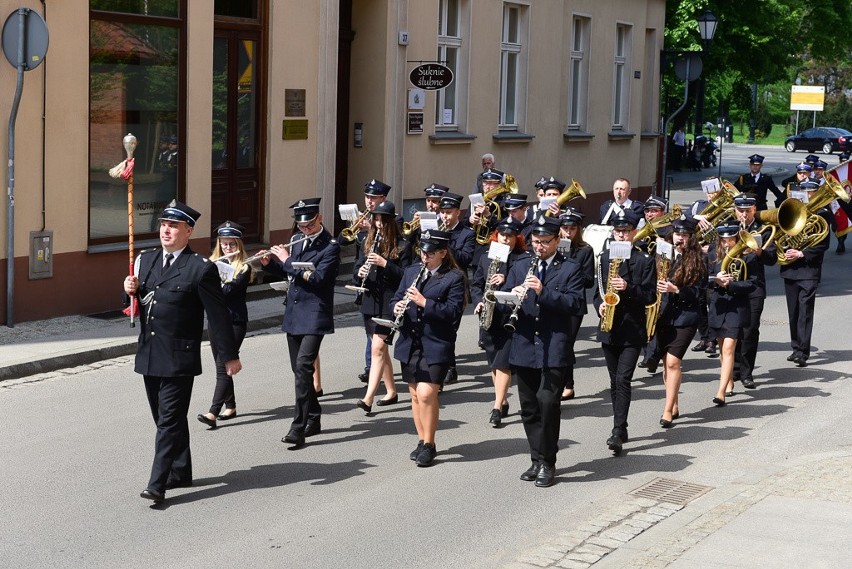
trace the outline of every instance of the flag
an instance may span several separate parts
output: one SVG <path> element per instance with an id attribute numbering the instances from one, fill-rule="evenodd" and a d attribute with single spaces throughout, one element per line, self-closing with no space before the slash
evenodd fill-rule
<path id="1" fill-rule="evenodd" d="M 852 224 L 847 213 L 848 208 L 841 208 L 838 200 L 834 200 L 830 205 L 830 207 L 835 216 L 837 224 L 835 231 L 835 236 L 840 237 L 852 232 Z M 826 173 L 836 178 L 842 185 L 848 193 L 852 190 L 852 182 L 850 182 L 850 161 L 846 161 Z"/>

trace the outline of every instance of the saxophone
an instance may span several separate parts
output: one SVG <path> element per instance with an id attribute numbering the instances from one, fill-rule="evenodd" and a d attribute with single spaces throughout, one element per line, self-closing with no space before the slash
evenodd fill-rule
<path id="1" fill-rule="evenodd" d="M 479 320 L 480 328 L 487 331 L 491 326 L 496 303 L 494 295 L 494 285 L 491 284 L 492 277 L 497 273 L 502 262 L 499 258 L 491 260 L 485 282 L 485 287 L 482 301 L 483 307 L 479 314 Z"/>
<path id="2" fill-rule="evenodd" d="M 660 316 L 659 312 L 663 295 L 658 291 L 656 294 L 656 299 L 654 303 L 645 306 L 646 326 L 647 337 L 649 341 L 654 336 L 657 322 Z M 656 255 L 656 275 L 658 281 L 666 279 L 668 276 L 670 265 L 670 259 L 664 255 Z"/>
<path id="3" fill-rule="evenodd" d="M 604 332 L 610 332 L 612 329 L 616 305 L 620 302 L 620 298 L 613 285 L 613 279 L 618 276 L 618 272 L 622 259 L 617 258 L 611 260 L 608 268 L 607 287 L 604 292 L 601 286 L 601 296 L 605 306 L 604 313 L 601 319 L 600 330 Z M 599 286 L 602 281 L 599 273 Z"/>

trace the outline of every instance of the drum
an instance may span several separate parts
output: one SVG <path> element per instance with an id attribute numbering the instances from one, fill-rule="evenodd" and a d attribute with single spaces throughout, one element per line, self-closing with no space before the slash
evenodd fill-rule
<path id="1" fill-rule="evenodd" d="M 590 245 L 591 245 L 594 251 L 595 257 L 598 257 L 603 251 L 608 240 L 611 239 L 613 227 L 608 225 L 591 224 L 584 228 L 583 235 L 583 240 Z"/>

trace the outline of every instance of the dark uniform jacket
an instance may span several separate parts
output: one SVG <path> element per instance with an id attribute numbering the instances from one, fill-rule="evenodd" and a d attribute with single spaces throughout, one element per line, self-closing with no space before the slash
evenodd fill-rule
<path id="1" fill-rule="evenodd" d="M 784 193 L 778 189 L 771 176 L 762 173 L 758 175 L 756 181 L 754 175 L 749 172 L 740 176 L 734 184 L 735 187 L 742 192 L 750 192 L 756 195 L 756 206 L 758 211 L 767 210 L 767 200 L 769 191 L 774 195 L 776 199 L 783 199 Z"/>
<path id="2" fill-rule="evenodd" d="M 568 316 L 581 316 L 584 304 L 584 275 L 580 265 L 557 252 L 548 266 L 540 296 L 530 290 L 521 304 L 510 350 L 510 362 L 511 366 L 539 369 L 567 367 L 575 363 L 575 359 Z M 539 263 L 535 257 L 531 256 L 523 262 L 514 263 L 501 290 L 508 291 L 523 283 L 530 269 L 531 263 Z M 510 311 L 509 305 L 501 305 L 501 310 Z"/>
<path id="3" fill-rule="evenodd" d="M 226 283 L 222 283 L 222 291 L 234 324 L 241 324 L 248 322 L 248 314 L 246 300 L 247 292 L 247 288 L 251 280 L 252 270 L 251 266 L 243 265 L 244 269 L 240 273 L 235 275 L 231 281 Z"/>
<path id="4" fill-rule="evenodd" d="M 748 297 L 756 289 L 758 278 L 756 274 L 759 264 L 754 253 L 749 253 L 741 257 L 745 260 L 746 279 L 730 282 L 727 287 L 722 287 L 713 282 L 709 282 L 708 287 L 710 294 L 708 302 L 708 325 L 712 328 L 725 328 L 729 329 L 740 328 L 750 325 L 750 313 L 748 301 Z M 716 276 L 721 271 L 721 261 L 711 261 L 717 257 L 713 246 L 708 253 L 709 271 L 709 276 Z"/>
<path id="5" fill-rule="evenodd" d="M 705 272 L 697 282 L 691 286 L 679 286 L 679 293 L 663 293 L 659 315 L 658 326 L 667 325 L 679 328 L 698 327 L 701 323 L 701 303 L 706 297 L 707 277 Z M 669 273 L 669 281 L 673 276 L 681 258 L 680 256 L 671 266 Z"/>
<path id="6" fill-rule="evenodd" d="M 292 281 L 287 296 L 282 329 L 285 333 L 296 335 L 315 335 L 330 334 L 334 332 L 333 310 L 334 288 L 340 262 L 340 246 L 327 230 L 323 229 L 313 242 L 306 241 L 292 246 L 291 255 L 284 264 L 273 256 L 271 262 L 264 268 L 272 274 L 287 277 Z M 303 277 L 304 271 L 293 268 L 292 262 L 312 262 L 315 268 L 307 281 Z M 303 233 L 295 233 L 291 241 L 304 237 Z"/>
<path id="7" fill-rule="evenodd" d="M 828 250 L 830 243 L 830 232 L 828 232 L 825 238 L 813 246 L 805 248 L 802 252 L 804 253 L 804 257 L 785 265 L 780 265 L 780 276 L 785 279 L 790 280 L 820 280 L 824 254 Z M 821 208 L 815 213 L 826 221 L 830 227 L 831 219 L 831 212 L 826 208 Z"/>
<path id="8" fill-rule="evenodd" d="M 623 206 L 617 206 L 608 218 L 606 223 L 603 221 L 607 214 L 610 208 L 615 202 L 611 199 L 606 201 L 600 206 L 599 217 L 599 223 L 607 225 L 611 225 L 611 223 L 617 216 L 618 212 L 618 208 Z M 640 219 L 644 217 L 644 205 L 642 202 L 635 200 L 631 200 L 629 208 L 630 209 L 635 212 Z"/>
<path id="9" fill-rule="evenodd" d="M 569 251 L 567 257 L 580 265 L 582 271 L 584 292 L 583 292 L 582 315 L 588 314 L 587 300 L 585 291 L 594 287 L 595 281 L 595 268 L 594 251 L 591 246 L 577 247 L 572 246 Z"/>
<path id="10" fill-rule="evenodd" d="M 196 376 L 202 373 L 200 348 L 206 311 L 209 337 L 224 361 L 239 359 L 238 349 L 233 333 L 230 316 L 222 290 L 219 274 L 214 263 L 207 258 L 196 254 L 187 245 L 163 276 L 162 271 L 162 248 L 144 252 L 140 255 L 138 273 L 139 285 L 137 293 L 140 303 L 140 331 L 134 371 L 143 375 L 162 377 L 179 377 Z"/>
<path id="11" fill-rule="evenodd" d="M 460 268 L 465 272 L 472 263 L 476 244 L 474 231 L 460 221 L 456 225 L 450 232 L 450 237 L 449 248 L 452 252 L 455 259 Z"/>
<path id="12" fill-rule="evenodd" d="M 366 255 L 362 254 L 360 259 L 355 263 L 352 283 L 360 286 L 363 280 L 364 286 L 368 289 L 361 297 L 360 312 L 366 315 L 393 319 L 392 312 L 388 312 L 388 305 L 402 278 L 406 267 L 411 264 L 411 251 L 409 242 L 402 237 L 398 241 L 399 258 L 395 259 L 388 259 L 385 267 L 372 266 L 365 280 L 357 276 L 360 269 L 366 262 Z"/>
<path id="13" fill-rule="evenodd" d="M 648 343 L 645 318 L 645 306 L 656 301 L 656 270 L 654 258 L 634 248 L 629 259 L 621 262 L 617 274 L 629 283 L 625 291 L 616 291 L 620 298 L 615 310 L 612 329 L 608 332 L 603 332 L 598 327 L 597 340 L 603 343 L 620 346 L 627 345 L 643 345 Z M 595 289 L 593 304 L 598 311 L 602 301 L 600 290 L 606 291 L 607 287 L 610 263 L 609 250 L 605 249 L 601 256 L 599 271 L 599 287 Z"/>
<path id="14" fill-rule="evenodd" d="M 424 308 L 417 307 L 413 302 L 409 302 L 394 350 L 394 358 L 403 363 L 410 362 L 412 352 L 421 348 L 429 365 L 452 362 L 457 334 L 453 323 L 461 318 L 464 309 L 465 287 L 463 274 L 458 269 L 444 268 L 436 271 L 419 289 L 426 300 Z M 407 267 L 399 285 L 388 306 L 392 315 L 395 304 L 403 298 L 407 289 L 413 284 L 422 266 L 420 263 Z"/>
<path id="15" fill-rule="evenodd" d="M 481 256 L 475 269 L 473 277 L 470 284 L 472 303 L 474 306 L 483 301 L 484 292 L 487 285 L 486 280 L 492 260 L 486 254 Z M 497 273 L 507 275 L 512 266 L 516 263 L 524 264 L 528 269 L 530 255 L 525 251 L 512 251 L 509 255 L 506 263 L 500 263 L 497 268 Z M 495 306 L 494 314 L 492 318 L 492 324 L 488 330 L 488 333 L 500 335 L 505 335 L 503 328 L 508 314 L 503 311 L 498 311 Z M 503 287 L 497 286 L 494 290 L 499 290 Z"/>
<path id="16" fill-rule="evenodd" d="M 763 249 L 761 255 L 755 255 L 756 260 L 755 269 L 756 280 L 755 283 L 755 290 L 749 294 L 749 298 L 767 298 L 765 268 L 765 266 L 774 266 L 777 262 L 777 251 L 774 242 L 767 247 Z M 759 220 L 755 219 L 745 230 L 751 233 L 760 233 L 765 244 L 770 235 L 770 228 L 763 225 Z"/>

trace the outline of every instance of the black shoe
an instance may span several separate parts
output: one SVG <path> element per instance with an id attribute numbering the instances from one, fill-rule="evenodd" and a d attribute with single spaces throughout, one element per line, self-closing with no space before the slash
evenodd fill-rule
<path id="1" fill-rule="evenodd" d="M 450 366 L 445 377 L 444 384 L 447 385 L 455 383 L 458 381 L 458 375 L 457 370 L 455 366 Z"/>
<path id="2" fill-rule="evenodd" d="M 646 367 L 648 373 L 653 374 L 655 374 L 658 368 L 660 362 L 656 359 L 650 359 L 652 360 L 648 360 Z"/>
<path id="3" fill-rule="evenodd" d="M 501 418 L 505 418 L 508 416 L 509 410 L 509 405 L 508 401 L 505 401 L 503 405 L 501 406 L 500 410 Z"/>
<path id="4" fill-rule="evenodd" d="M 574 389 L 570 389 L 571 393 L 568 395 L 564 395 L 564 391 L 563 389 L 563 394 L 561 397 L 561 401 L 565 401 L 574 399 L 575 395 Z"/>
<path id="5" fill-rule="evenodd" d="M 845 247 L 845 242 L 841 241 L 837 244 L 836 250 L 836 254 L 844 254 L 846 250 Z"/>
<path id="6" fill-rule="evenodd" d="M 204 414 L 198 414 L 197 417 L 198 420 L 211 428 L 212 430 L 217 428 L 217 424 L 215 419 L 210 419 Z"/>
<path id="7" fill-rule="evenodd" d="M 228 420 L 233 419 L 237 417 L 237 413 L 235 410 L 234 413 L 229 415 L 220 414 L 217 416 L 218 420 Z"/>
<path id="8" fill-rule="evenodd" d="M 648 360 L 642 360 L 637 364 L 639 368 L 643 368 L 643 369 L 648 367 Z"/>
<path id="9" fill-rule="evenodd" d="M 424 444 L 423 440 L 419 440 L 417 447 L 410 453 L 409 458 L 413 461 L 417 459 L 417 457 L 422 449 Z"/>
<path id="10" fill-rule="evenodd" d="M 710 343 L 704 340 L 699 340 L 699 342 L 692 348 L 691 349 L 692 352 L 701 352 L 706 350 L 709 344 Z"/>
<path id="11" fill-rule="evenodd" d="M 318 389 L 320 390 L 316 391 L 316 395 L 317 397 L 321 397 L 325 394 L 324 393 L 323 389 Z"/>
<path id="12" fill-rule="evenodd" d="M 322 432 L 321 423 L 318 421 L 314 422 L 308 422 L 305 428 L 304 437 L 308 437 L 320 434 Z"/>
<path id="13" fill-rule="evenodd" d="M 744 388 L 751 389 L 755 389 L 756 387 L 755 383 L 754 383 L 753 379 L 749 378 L 746 378 L 742 380 L 742 384 Z"/>
<path id="14" fill-rule="evenodd" d="M 536 480 L 539 471 L 541 467 L 540 463 L 532 462 L 529 468 L 520 475 L 520 479 L 523 481 L 532 481 Z"/>
<path id="15" fill-rule="evenodd" d="M 392 405 L 398 403 L 398 394 L 396 394 L 391 397 L 387 399 L 382 399 L 378 400 L 375 404 L 380 407 L 383 406 Z"/>
<path id="16" fill-rule="evenodd" d="M 292 449 L 296 449 L 304 446 L 305 442 L 305 434 L 292 429 L 282 438 L 282 442 L 293 445 Z"/>
<path id="17" fill-rule="evenodd" d="M 666 420 L 661 417 L 660 421 L 659 422 L 661 427 L 664 428 L 671 428 L 674 424 L 672 420 Z"/>
<path id="18" fill-rule="evenodd" d="M 372 405 L 367 405 L 364 401 L 359 399 L 356 403 L 356 407 L 357 407 L 362 410 L 367 414 L 371 413 L 371 409 Z"/>
<path id="19" fill-rule="evenodd" d="M 555 468 L 556 467 L 543 463 L 540 468 L 536 477 L 535 482 L 535 487 L 548 487 L 554 484 Z"/>
<path id="20" fill-rule="evenodd" d="M 501 426 L 501 411 L 498 409 L 492 409 L 490 416 L 489 423 L 493 425 L 494 428 Z"/>
<path id="21" fill-rule="evenodd" d="M 807 362 L 805 357 L 801 355 L 799 357 L 793 360 L 793 364 L 794 363 L 799 367 L 807 367 Z"/>
<path id="22" fill-rule="evenodd" d="M 726 397 L 729 397 L 734 395 L 734 391 L 732 390 L 730 391 L 726 391 L 725 393 Z"/>
<path id="23" fill-rule="evenodd" d="M 155 491 L 149 489 L 145 489 L 140 493 L 140 497 L 144 499 L 150 500 L 155 503 L 159 503 L 163 502 L 165 498 L 165 494 Z"/>
<path id="24" fill-rule="evenodd" d="M 710 342 L 704 352 L 712 357 L 717 355 L 717 343 L 715 342 Z"/>
<path id="25" fill-rule="evenodd" d="M 623 446 L 623 441 L 621 437 L 617 434 L 613 434 L 607 439 L 606 443 L 609 449 L 616 454 L 621 453 Z"/>
<path id="26" fill-rule="evenodd" d="M 423 467 L 430 466 L 437 454 L 436 447 L 434 444 L 424 443 L 422 448 L 415 461 L 418 467 Z"/>
<path id="27" fill-rule="evenodd" d="M 795 351 L 788 355 L 786 359 L 788 362 L 792 362 L 796 360 L 799 356 L 798 352 Z"/>
<path id="28" fill-rule="evenodd" d="M 165 486 L 165 490 L 170 490 L 178 488 L 187 488 L 193 486 L 193 480 L 180 481 L 176 481 L 168 480 Z"/>
<path id="29" fill-rule="evenodd" d="M 358 379 L 363 383 L 367 383 L 369 380 L 369 376 L 368 371 L 366 371 L 358 375 Z"/>
<path id="30" fill-rule="evenodd" d="M 672 420 L 675 420 L 679 418 L 679 412 L 680 411 L 676 412 L 672 415 Z"/>
<path id="31" fill-rule="evenodd" d="M 713 397 L 712 402 L 718 407 L 722 407 L 726 405 L 726 401 L 717 397 Z"/>

